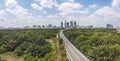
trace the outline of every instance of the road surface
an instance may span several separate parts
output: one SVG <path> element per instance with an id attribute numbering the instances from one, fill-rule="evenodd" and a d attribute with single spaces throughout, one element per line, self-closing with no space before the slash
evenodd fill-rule
<path id="1" fill-rule="evenodd" d="M 69 61 L 91 61 L 85 57 L 74 45 L 70 43 L 68 39 L 64 36 L 63 31 L 64 30 L 61 30 L 60 35 L 60 36 L 63 40 L 64 46 L 65 44 L 66 53 L 68 57 Z"/>

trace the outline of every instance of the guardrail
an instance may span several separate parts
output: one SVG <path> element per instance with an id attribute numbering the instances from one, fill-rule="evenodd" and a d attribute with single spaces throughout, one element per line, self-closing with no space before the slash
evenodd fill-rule
<path id="1" fill-rule="evenodd" d="M 81 58 L 82 56 L 82 60 L 87 61 L 91 61 L 83 54 L 70 42 L 69 41 L 64 35 L 63 33 L 63 29 L 60 33 L 60 37 L 63 38 L 63 41 L 65 45 L 65 47 L 69 61 L 73 61 L 73 57 L 72 59 L 70 53 L 72 53 L 68 51 L 67 46 L 66 48 L 66 43 L 69 43 L 67 45 L 70 45 L 68 46 L 74 49 L 74 53 L 75 52 L 80 55 Z"/>

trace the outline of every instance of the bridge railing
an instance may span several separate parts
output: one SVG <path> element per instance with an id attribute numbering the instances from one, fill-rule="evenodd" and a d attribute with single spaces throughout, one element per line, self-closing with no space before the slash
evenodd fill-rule
<path id="1" fill-rule="evenodd" d="M 84 58 L 85 61 L 90 61 L 87 57 L 78 50 L 74 45 L 70 42 L 69 41 L 65 36 L 63 33 L 63 31 L 61 31 L 60 36 L 61 38 L 62 36 L 65 40 L 64 41 L 63 39 L 64 45 L 66 41 L 69 45 L 70 46 L 83 58 Z M 67 51 L 67 48 L 66 50 L 67 54 L 68 57 L 70 61 L 72 61 L 71 56 L 68 54 L 71 52 Z M 66 49 L 67 47 L 65 46 Z"/>

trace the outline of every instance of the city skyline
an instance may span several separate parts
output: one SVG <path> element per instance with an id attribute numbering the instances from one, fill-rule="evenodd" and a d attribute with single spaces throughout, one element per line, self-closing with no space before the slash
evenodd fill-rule
<path id="1" fill-rule="evenodd" d="M 76 21 L 81 26 L 94 25 L 96 27 L 105 27 L 107 23 L 108 24 L 111 24 L 115 26 L 113 27 L 119 27 L 120 25 L 120 0 L 1 0 L 0 3 L 0 26 L 3 27 L 21 27 L 37 25 L 46 25 L 53 24 L 51 25 L 61 26 L 61 20 L 63 23 L 66 19 L 66 22 L 72 21 Z M 64 23 L 63 24 L 64 26 Z"/>

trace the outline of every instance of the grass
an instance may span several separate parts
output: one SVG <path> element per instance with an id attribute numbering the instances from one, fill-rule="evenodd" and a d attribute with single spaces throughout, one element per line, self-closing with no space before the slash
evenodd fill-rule
<path id="1" fill-rule="evenodd" d="M 1 54 L 0 55 L 2 57 L 7 61 L 23 61 L 25 60 L 21 57 L 17 57 L 13 52 L 9 52 Z"/>
<path id="2" fill-rule="evenodd" d="M 51 47 L 54 50 L 52 51 L 52 56 L 50 58 L 51 58 L 56 61 L 56 60 L 59 60 L 59 61 L 68 61 L 68 59 L 66 55 L 66 52 L 64 48 L 64 46 L 62 46 L 63 44 L 60 44 L 60 52 L 59 53 L 57 53 L 57 47 L 56 47 L 56 44 L 58 40 L 56 38 L 52 38 L 52 39 L 46 39 L 48 42 L 51 43 Z M 1 57 L 3 57 L 6 61 L 24 61 L 24 59 L 21 57 L 16 56 L 16 54 L 14 52 L 7 52 L 7 53 L 0 54 Z M 61 46 L 62 46 L 62 47 Z"/>

